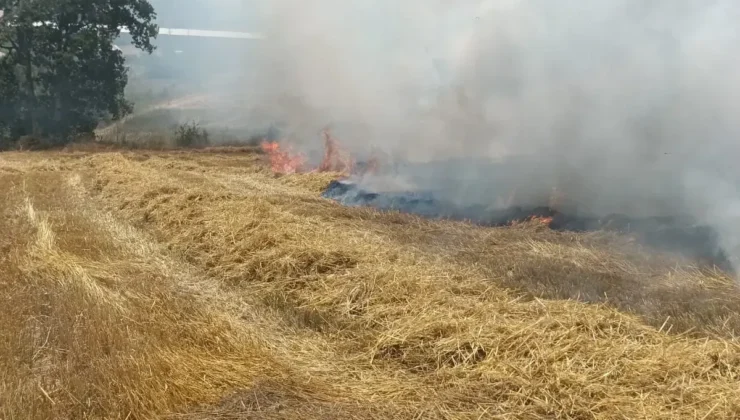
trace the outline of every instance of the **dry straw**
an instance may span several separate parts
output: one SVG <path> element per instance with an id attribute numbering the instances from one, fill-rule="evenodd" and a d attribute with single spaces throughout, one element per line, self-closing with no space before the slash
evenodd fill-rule
<path id="1" fill-rule="evenodd" d="M 581 235 L 551 232 L 537 223 L 488 230 L 462 223 L 425 221 L 414 216 L 343 207 L 318 196 L 333 174 L 272 175 L 255 153 L 210 150 L 190 153 L 104 153 L 10 154 L 0 174 L 9 199 L 2 202 L 3 231 L 14 232 L 13 239 L 2 238 L 3 264 L 0 357 L 0 418 L 94 417 L 99 418 L 359 418 L 540 419 L 563 418 L 734 418 L 740 405 L 738 348 L 734 338 L 739 310 L 736 286 L 721 273 L 691 267 L 675 257 L 638 249 L 628 239 L 601 234 Z"/>

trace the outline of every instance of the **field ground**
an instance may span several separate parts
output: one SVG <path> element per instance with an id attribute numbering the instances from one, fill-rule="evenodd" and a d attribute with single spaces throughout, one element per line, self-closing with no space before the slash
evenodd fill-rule
<path id="1" fill-rule="evenodd" d="M 332 174 L 309 174 L 275 177 L 265 168 L 261 156 L 248 150 L 223 149 L 185 152 L 79 152 L 0 153 L 0 419 L 103 418 L 138 419 L 150 418 L 369 419 L 735 418 L 740 415 L 740 353 L 734 333 L 740 330 L 740 297 L 733 281 L 720 273 L 693 268 L 671 256 L 640 250 L 625 237 L 555 233 L 536 223 L 504 228 L 480 228 L 461 223 L 427 221 L 411 216 L 342 207 L 318 196 Z"/>

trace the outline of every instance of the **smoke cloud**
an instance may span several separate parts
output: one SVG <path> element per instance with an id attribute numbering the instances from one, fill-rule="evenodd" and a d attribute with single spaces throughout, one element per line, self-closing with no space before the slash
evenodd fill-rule
<path id="1" fill-rule="evenodd" d="M 279 120 L 292 141 L 309 151 L 321 149 L 320 129 L 330 124 L 343 145 L 361 157 L 377 149 L 398 160 L 440 163 L 425 172 L 407 165 L 398 176 L 413 180 L 417 188 L 442 190 L 459 202 L 488 204 L 515 189 L 518 204 L 545 204 L 553 186 L 564 196 L 563 210 L 593 215 L 619 213 L 636 216 L 689 214 L 719 230 L 725 250 L 740 256 L 740 166 L 736 164 L 740 150 L 740 81 L 738 20 L 740 3 L 730 0 L 591 0 L 492 0 L 488 1 L 442 0 L 264 0 L 240 8 L 268 39 L 241 55 L 244 74 L 236 88 L 246 100 L 244 115 L 256 124 Z"/>

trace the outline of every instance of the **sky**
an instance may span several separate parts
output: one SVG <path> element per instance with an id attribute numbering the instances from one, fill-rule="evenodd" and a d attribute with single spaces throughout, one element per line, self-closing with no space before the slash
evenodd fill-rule
<path id="1" fill-rule="evenodd" d="M 150 0 L 158 15 L 158 23 L 160 27 L 234 31 L 257 32 L 260 27 L 260 20 L 257 14 L 258 1 L 252 0 Z"/>

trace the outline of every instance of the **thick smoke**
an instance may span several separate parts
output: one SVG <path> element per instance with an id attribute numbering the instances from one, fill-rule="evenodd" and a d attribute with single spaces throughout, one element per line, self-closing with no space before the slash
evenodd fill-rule
<path id="1" fill-rule="evenodd" d="M 738 20 L 740 4 L 732 0 L 559 0 L 492 0 L 488 1 L 410 0 L 263 0 L 247 8 L 268 39 L 242 55 L 246 75 L 238 88 L 249 104 L 244 116 L 258 123 L 283 122 L 286 135 L 310 151 L 322 148 L 319 130 L 329 124 L 343 144 L 361 157 L 377 149 L 398 160 L 441 163 L 430 166 L 401 166 L 399 177 L 413 180 L 417 188 L 441 190 L 460 203 L 491 203 L 516 189 L 517 204 L 545 204 L 554 186 L 564 198 L 562 210 L 587 214 L 623 213 L 634 216 L 689 214 L 721 231 L 724 248 L 734 251 L 740 247 L 740 168 L 736 163 L 739 151 L 740 59 Z"/>

